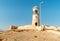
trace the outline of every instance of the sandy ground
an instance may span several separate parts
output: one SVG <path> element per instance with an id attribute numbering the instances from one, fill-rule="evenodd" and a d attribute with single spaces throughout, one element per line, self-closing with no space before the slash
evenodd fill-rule
<path id="1" fill-rule="evenodd" d="M 50 31 L 43 31 L 31 30 L 13 30 L 15 31 L 10 30 L 10 31 L 1 32 L 0 35 L 0 41 L 60 41 L 60 35 L 58 34 L 54 34 L 58 32 Z M 54 32 L 54 33 L 53 34 L 53 32 Z M 59 33 L 60 33 L 60 32 L 59 31 Z"/>

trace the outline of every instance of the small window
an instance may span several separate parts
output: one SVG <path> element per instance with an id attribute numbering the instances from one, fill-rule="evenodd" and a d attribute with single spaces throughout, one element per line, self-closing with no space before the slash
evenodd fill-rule
<path id="1" fill-rule="evenodd" d="M 37 16 L 34 17 L 37 18 Z"/>
<path id="2" fill-rule="evenodd" d="M 39 11 L 35 10 L 35 14 L 36 13 Z"/>

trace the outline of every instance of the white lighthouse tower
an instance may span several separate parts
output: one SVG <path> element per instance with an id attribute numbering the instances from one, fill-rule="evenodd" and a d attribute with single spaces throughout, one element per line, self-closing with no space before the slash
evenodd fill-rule
<path id="1" fill-rule="evenodd" d="M 39 15 L 38 9 L 40 9 L 36 6 L 34 6 L 33 9 L 32 21 L 32 25 L 35 26 L 40 26 Z"/>

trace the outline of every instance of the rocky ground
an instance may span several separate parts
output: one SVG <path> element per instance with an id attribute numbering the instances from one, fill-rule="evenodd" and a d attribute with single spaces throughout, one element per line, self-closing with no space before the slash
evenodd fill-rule
<path id="1" fill-rule="evenodd" d="M 0 33 L 0 41 L 60 41 L 60 35 L 53 33 L 45 31 L 41 31 L 33 30 L 7 30 L 9 31 L 1 32 Z"/>

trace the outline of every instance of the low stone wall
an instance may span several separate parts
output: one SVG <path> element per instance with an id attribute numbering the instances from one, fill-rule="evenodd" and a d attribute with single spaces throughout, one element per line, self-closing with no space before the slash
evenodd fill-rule
<path id="1" fill-rule="evenodd" d="M 9 30 L 13 29 L 17 29 L 19 27 L 11 25 L 9 29 Z"/>
<path id="2" fill-rule="evenodd" d="M 43 30 L 41 31 L 47 30 L 51 30 L 60 31 L 60 27 L 50 26 L 43 25 L 39 26 L 35 26 L 37 27 L 31 25 L 19 26 L 20 27 L 15 26 L 11 25 L 13 26 L 10 26 L 10 30 L 13 29 L 23 30 L 24 29 L 32 29 L 40 31 Z"/>

